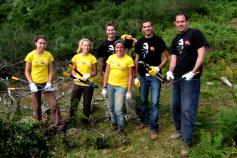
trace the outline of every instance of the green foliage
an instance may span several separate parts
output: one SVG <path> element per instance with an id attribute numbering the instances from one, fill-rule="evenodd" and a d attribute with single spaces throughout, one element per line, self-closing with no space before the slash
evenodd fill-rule
<path id="1" fill-rule="evenodd" d="M 199 157 L 206 158 L 223 158 L 227 156 L 228 154 L 225 153 L 225 151 L 222 146 L 223 136 L 223 134 L 221 133 L 217 133 L 217 134 L 213 136 L 209 133 L 207 132 L 201 131 L 201 138 L 200 143 L 191 149 L 189 156 L 191 158 L 201 158 Z"/>
<path id="2" fill-rule="evenodd" d="M 38 0 L 34 1 L 26 0 L 15 0 L 7 3 L 3 3 L 0 9 L 0 14 L 5 21 L 2 24 L 1 34 L 6 34 L 7 38 L 3 38 L 1 46 L 5 45 L 1 54 L 2 58 L 7 59 L 11 59 L 10 62 L 14 62 L 24 58 L 26 52 L 29 52 L 29 48 L 31 48 L 35 45 L 29 46 L 34 34 L 44 34 L 48 36 L 50 41 L 48 48 L 56 58 L 66 58 L 73 55 L 72 51 L 77 48 L 77 42 L 80 38 L 85 37 L 90 38 L 95 44 L 96 48 L 105 37 L 104 26 L 107 21 L 111 20 L 115 21 L 120 34 L 127 33 L 131 34 L 136 37 L 140 37 L 140 21 L 145 18 L 151 19 L 154 23 L 157 32 L 161 32 L 161 30 L 170 25 L 176 12 L 180 10 L 186 11 L 190 13 L 193 12 L 203 14 L 207 13 L 205 2 L 205 0 L 200 1 L 190 0 L 177 1 L 169 0 L 158 0 L 146 1 L 138 0 L 116 1 L 115 3 L 106 0 L 102 1 L 94 1 L 82 3 L 82 2 L 66 0 L 57 0 L 53 1 L 47 0 L 42 1 Z M 13 45 L 17 45 L 17 47 L 9 47 L 9 45 Z M 20 34 L 18 28 L 20 28 L 20 32 L 23 33 L 24 37 Z M 7 5 L 7 7 L 3 7 L 3 5 Z M 13 48 L 9 50 L 5 48 Z"/>
<path id="3" fill-rule="evenodd" d="M 20 122 L 14 122 L 18 120 L 13 119 L 8 120 L 1 118 L 0 119 L 0 140 L 1 138 L 0 145 L 0 157 L 47 157 L 49 153 L 49 149 L 46 141 L 42 131 L 40 130 L 41 125 L 37 122 L 32 121 Z"/>
<path id="4" fill-rule="evenodd" d="M 224 133 L 224 139 L 228 141 L 232 140 L 237 141 L 237 118 L 237 108 L 235 107 L 230 108 L 232 109 L 222 109 L 219 114 L 217 118 L 217 122 L 221 132 Z"/>

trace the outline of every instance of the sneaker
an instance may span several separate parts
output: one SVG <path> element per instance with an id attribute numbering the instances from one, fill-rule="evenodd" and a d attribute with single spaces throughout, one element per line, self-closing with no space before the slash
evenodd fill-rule
<path id="1" fill-rule="evenodd" d="M 181 148 L 180 155 L 182 158 L 187 158 L 188 157 L 188 153 L 189 147 L 188 145 L 183 144 Z"/>
<path id="2" fill-rule="evenodd" d="M 175 133 L 177 134 L 174 134 L 170 136 L 170 140 L 175 140 L 181 138 L 183 136 L 179 133 Z"/>
<path id="3" fill-rule="evenodd" d="M 158 137 L 158 133 L 156 131 L 152 130 L 151 131 L 150 136 L 151 140 L 156 140 Z"/>
<path id="4" fill-rule="evenodd" d="M 124 129 L 119 129 L 119 134 L 121 143 L 125 143 L 126 141 L 126 137 Z"/>
<path id="5" fill-rule="evenodd" d="M 135 128 L 137 129 L 141 129 L 145 128 L 145 124 L 143 123 L 140 124 L 140 125 Z"/>

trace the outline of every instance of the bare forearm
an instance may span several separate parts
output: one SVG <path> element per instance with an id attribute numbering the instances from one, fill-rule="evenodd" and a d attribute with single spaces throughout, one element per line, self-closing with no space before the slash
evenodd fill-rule
<path id="1" fill-rule="evenodd" d="M 167 64 L 168 60 L 168 54 L 165 50 L 162 54 L 162 59 L 161 63 L 158 67 L 161 69 Z"/>
<path id="2" fill-rule="evenodd" d="M 51 83 L 53 79 L 53 66 L 52 61 L 50 64 L 49 62 L 49 67 L 48 78 L 48 82 L 50 82 Z"/>
<path id="3" fill-rule="evenodd" d="M 205 47 L 202 47 L 198 49 L 198 56 L 194 67 L 192 71 L 194 72 L 192 73 L 196 73 L 197 72 L 199 68 L 202 64 L 205 58 Z"/>
<path id="4" fill-rule="evenodd" d="M 130 68 L 129 69 L 128 83 L 128 92 L 131 92 L 132 90 L 132 86 L 133 72 L 133 67 L 132 67 Z"/>
<path id="5" fill-rule="evenodd" d="M 111 65 L 107 64 L 106 69 L 104 76 L 103 87 L 106 87 L 108 82 L 109 75 L 110 71 L 110 66 Z"/>
<path id="6" fill-rule="evenodd" d="M 31 72 L 31 64 L 27 62 L 26 61 L 25 72 L 25 76 L 28 82 L 30 82 L 30 83 L 34 81 L 32 81 Z"/>
<path id="7" fill-rule="evenodd" d="M 138 71 L 139 67 L 139 57 L 140 56 L 136 55 L 135 60 L 135 77 L 138 77 L 139 75 Z"/>
<path id="8" fill-rule="evenodd" d="M 99 76 L 103 76 L 103 72 L 104 62 L 104 58 L 99 58 Z"/>
<path id="9" fill-rule="evenodd" d="M 97 75 L 97 64 L 95 64 L 97 63 L 93 64 L 93 70 L 91 74 L 91 77 L 93 77 Z"/>
<path id="10" fill-rule="evenodd" d="M 173 72 L 175 68 L 176 64 L 176 55 L 172 55 L 171 58 L 169 69 L 169 71 Z"/>

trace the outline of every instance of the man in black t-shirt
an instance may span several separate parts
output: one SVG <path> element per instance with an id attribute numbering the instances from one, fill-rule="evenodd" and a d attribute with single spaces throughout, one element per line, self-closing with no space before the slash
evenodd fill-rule
<path id="1" fill-rule="evenodd" d="M 149 116 L 150 131 L 151 129 L 150 138 L 153 140 L 157 139 L 159 111 L 159 101 L 161 86 L 161 82 L 156 76 L 157 73 L 161 73 L 161 70 L 165 65 L 168 61 L 168 55 L 166 51 L 166 45 L 162 38 L 154 34 L 153 29 L 152 22 L 149 20 L 144 20 L 142 23 L 142 29 L 144 36 L 138 40 L 135 46 L 135 50 L 136 56 L 135 63 L 136 67 L 135 72 L 136 77 L 134 81 L 136 85 L 136 83 L 140 81 L 140 90 L 141 106 L 140 104 L 141 112 L 141 123 L 139 128 L 144 128 Z M 151 90 L 151 100 L 150 113 L 148 107 L 148 103 L 149 87 Z M 145 66 L 146 63 L 150 66 L 148 70 Z"/>
<path id="2" fill-rule="evenodd" d="M 188 28 L 188 16 L 184 13 L 180 13 L 176 15 L 176 19 L 175 24 L 180 33 L 173 39 L 170 50 L 172 54 L 171 59 L 169 70 L 167 73 L 167 80 L 173 79 L 172 84 L 172 115 L 177 133 L 171 136 L 171 140 L 172 139 L 182 138 L 183 145 L 181 151 L 181 156 L 187 156 L 188 152 L 187 148 L 191 145 L 193 128 L 195 120 L 199 102 L 200 88 L 200 79 L 202 72 L 202 65 L 205 55 L 205 47 L 207 42 L 203 34 L 198 29 L 194 29 Z"/>
<path id="3" fill-rule="evenodd" d="M 108 57 L 114 53 L 114 42 L 119 38 L 117 37 L 116 36 L 116 28 L 113 22 L 108 22 L 105 27 L 106 32 L 107 34 L 107 38 L 99 47 L 97 51 L 98 52 L 99 62 L 99 71 L 98 78 L 101 83 L 103 82 L 103 74 L 105 71 L 106 65 L 106 61 L 108 58 Z"/>
<path id="4" fill-rule="evenodd" d="M 106 61 L 110 55 L 112 55 L 114 52 L 114 44 L 118 37 L 116 37 L 116 28 L 113 22 L 109 21 L 109 23 L 108 21 L 105 27 L 105 30 L 107 35 L 107 39 L 100 45 L 97 51 L 99 59 L 99 71 L 98 78 L 100 83 L 103 83 L 103 75 L 105 71 L 106 65 Z M 111 119 L 111 112 L 109 108 L 108 106 L 107 108 L 106 99 L 104 104 L 105 112 L 105 117 L 109 119 Z"/>

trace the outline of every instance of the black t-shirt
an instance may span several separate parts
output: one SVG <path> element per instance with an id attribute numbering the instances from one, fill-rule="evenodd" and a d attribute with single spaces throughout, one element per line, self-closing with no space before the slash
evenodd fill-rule
<path id="1" fill-rule="evenodd" d="M 106 40 L 100 45 L 97 51 L 98 55 L 98 57 L 104 58 L 104 65 L 103 70 L 105 71 L 106 66 L 106 62 L 109 56 L 113 54 L 114 52 L 114 44 L 117 39 L 116 37 L 116 39 L 112 41 Z"/>
<path id="2" fill-rule="evenodd" d="M 176 65 L 174 71 L 174 75 L 178 77 L 180 77 L 184 74 L 187 73 L 193 69 L 195 65 L 198 54 L 197 50 L 207 44 L 207 42 L 204 36 L 200 30 L 196 29 L 189 29 L 183 34 L 178 34 L 172 41 L 170 50 L 172 54 L 176 55 L 177 56 Z M 196 75 L 195 74 L 195 78 L 199 78 L 201 75 L 202 71 L 202 67 L 201 65 L 198 71 L 200 72 Z"/>
<path id="3" fill-rule="evenodd" d="M 139 56 L 139 61 L 145 62 L 151 66 L 158 66 L 161 62 L 161 57 L 162 53 L 166 50 L 166 45 L 162 38 L 156 35 L 154 35 L 150 38 L 145 38 L 144 36 L 140 39 L 137 42 L 135 46 L 135 51 Z M 146 70 L 143 64 L 139 64 L 139 67 L 138 72 L 139 70 L 139 75 L 144 76 L 146 72 Z"/>

